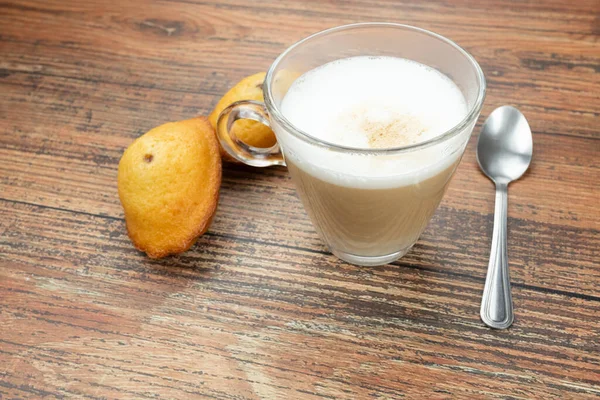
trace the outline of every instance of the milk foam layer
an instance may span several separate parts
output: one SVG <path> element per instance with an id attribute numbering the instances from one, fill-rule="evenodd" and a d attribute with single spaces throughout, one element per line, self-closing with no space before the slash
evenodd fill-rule
<path id="1" fill-rule="evenodd" d="M 362 56 L 342 59 L 321 66 L 306 73 L 293 83 L 282 102 L 282 112 L 292 124 L 314 137 L 335 144 L 358 148 L 385 148 L 398 147 L 422 142 L 440 135 L 460 122 L 466 114 L 467 106 L 462 93 L 452 80 L 436 70 L 414 61 L 393 57 L 372 57 Z"/>
<path id="2" fill-rule="evenodd" d="M 439 136 L 462 121 L 468 110 L 464 95 L 451 79 L 434 69 L 414 61 L 393 57 L 372 57 L 362 56 L 337 60 L 307 72 L 295 81 L 286 94 L 281 105 L 282 113 L 294 126 L 320 140 L 347 147 L 378 150 L 415 144 Z M 287 159 L 313 176 L 338 185 L 361 188 L 388 188 L 415 184 L 431 177 L 457 163 L 471 131 L 471 125 L 462 133 L 450 140 L 423 150 L 387 155 L 359 155 L 327 150 L 304 142 L 290 135 L 277 135 Z"/>

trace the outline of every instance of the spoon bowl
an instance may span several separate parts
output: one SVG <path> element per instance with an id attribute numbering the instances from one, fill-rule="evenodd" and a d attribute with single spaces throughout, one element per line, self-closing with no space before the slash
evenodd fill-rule
<path id="1" fill-rule="evenodd" d="M 494 110 L 486 120 L 479 136 L 477 147 L 477 159 L 481 169 L 495 183 L 499 182 L 508 183 L 521 177 L 529 167 L 532 157 L 532 134 L 527 120 L 519 110 L 510 106 L 503 106 Z"/>

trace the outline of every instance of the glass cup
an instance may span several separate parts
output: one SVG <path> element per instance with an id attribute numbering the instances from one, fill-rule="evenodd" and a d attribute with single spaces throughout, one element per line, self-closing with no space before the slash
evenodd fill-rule
<path id="1" fill-rule="evenodd" d="M 312 35 L 291 46 L 277 58 L 268 70 L 263 86 L 265 102 L 242 101 L 232 104 L 220 114 L 217 126 L 219 140 L 226 151 L 238 160 L 252 166 L 287 165 L 301 200 L 315 227 L 334 255 L 352 264 L 370 266 L 387 264 L 400 258 L 414 245 L 435 211 L 461 158 L 480 112 L 485 96 L 485 78 L 479 65 L 472 56 L 452 41 L 434 33 L 415 27 L 390 23 L 360 23 L 333 28 Z M 468 108 L 467 115 L 458 124 L 439 136 L 417 144 L 386 149 L 360 149 L 338 145 L 316 138 L 294 126 L 281 112 L 281 103 L 294 80 L 310 70 L 332 61 L 353 56 L 391 56 L 413 60 L 437 69 L 454 81 L 465 97 Z M 251 119 L 272 127 L 278 143 L 269 148 L 256 148 L 241 141 L 232 132 L 231 128 L 238 119 Z"/>

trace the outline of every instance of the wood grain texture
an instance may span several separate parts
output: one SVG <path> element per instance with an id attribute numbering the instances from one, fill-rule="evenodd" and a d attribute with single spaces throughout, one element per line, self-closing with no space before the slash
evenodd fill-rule
<path id="1" fill-rule="evenodd" d="M 395 1 L 145 1 L 18 1 L 0 3 L 0 356 L 0 398 L 120 398 L 310 399 L 415 398 L 598 398 L 600 391 L 600 5 L 597 0 L 566 1 L 442 0 L 427 2 Z M 534 135 L 534 162 L 525 177 L 512 185 L 509 195 L 509 252 L 516 321 L 509 331 L 493 331 L 482 325 L 478 315 L 492 228 L 493 186 L 478 170 L 474 152 L 479 123 L 442 205 L 414 249 L 401 261 L 384 267 L 362 268 L 348 265 L 329 255 L 305 215 L 285 168 L 258 169 L 226 165 L 219 209 L 210 231 L 186 254 L 159 261 L 149 260 L 134 249 L 127 237 L 116 189 L 117 164 L 122 153 L 134 138 L 160 123 L 208 113 L 222 94 L 240 78 L 266 68 L 287 46 L 313 32 L 343 23 L 382 20 L 418 25 L 454 39 L 476 56 L 488 78 L 488 93 L 481 120 L 499 105 L 514 104 L 528 116 Z"/>

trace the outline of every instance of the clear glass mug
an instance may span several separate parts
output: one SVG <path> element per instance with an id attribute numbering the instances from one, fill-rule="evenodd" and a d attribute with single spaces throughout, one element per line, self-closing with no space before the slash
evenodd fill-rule
<path id="1" fill-rule="evenodd" d="M 479 114 L 485 97 L 485 78 L 480 67 L 473 57 L 449 39 L 419 28 L 391 23 L 363 23 L 337 27 L 314 34 L 291 46 L 277 58 L 268 70 L 263 86 L 265 102 L 242 101 L 232 104 L 221 113 L 217 126 L 219 140 L 226 151 L 238 160 L 252 166 L 287 165 L 303 204 L 317 230 L 334 255 L 352 264 L 372 266 L 387 264 L 400 258 L 414 245 L 438 206 L 463 153 Z M 280 109 L 283 98 L 296 78 L 309 71 L 328 62 L 353 56 L 391 56 L 414 60 L 439 70 L 455 82 L 467 101 L 468 113 L 460 123 L 436 138 L 413 145 L 387 149 L 356 149 L 329 143 L 300 130 L 287 120 Z M 256 120 L 272 128 L 279 143 L 269 148 L 258 148 L 247 145 L 232 134 L 231 128 L 238 119 Z"/>

